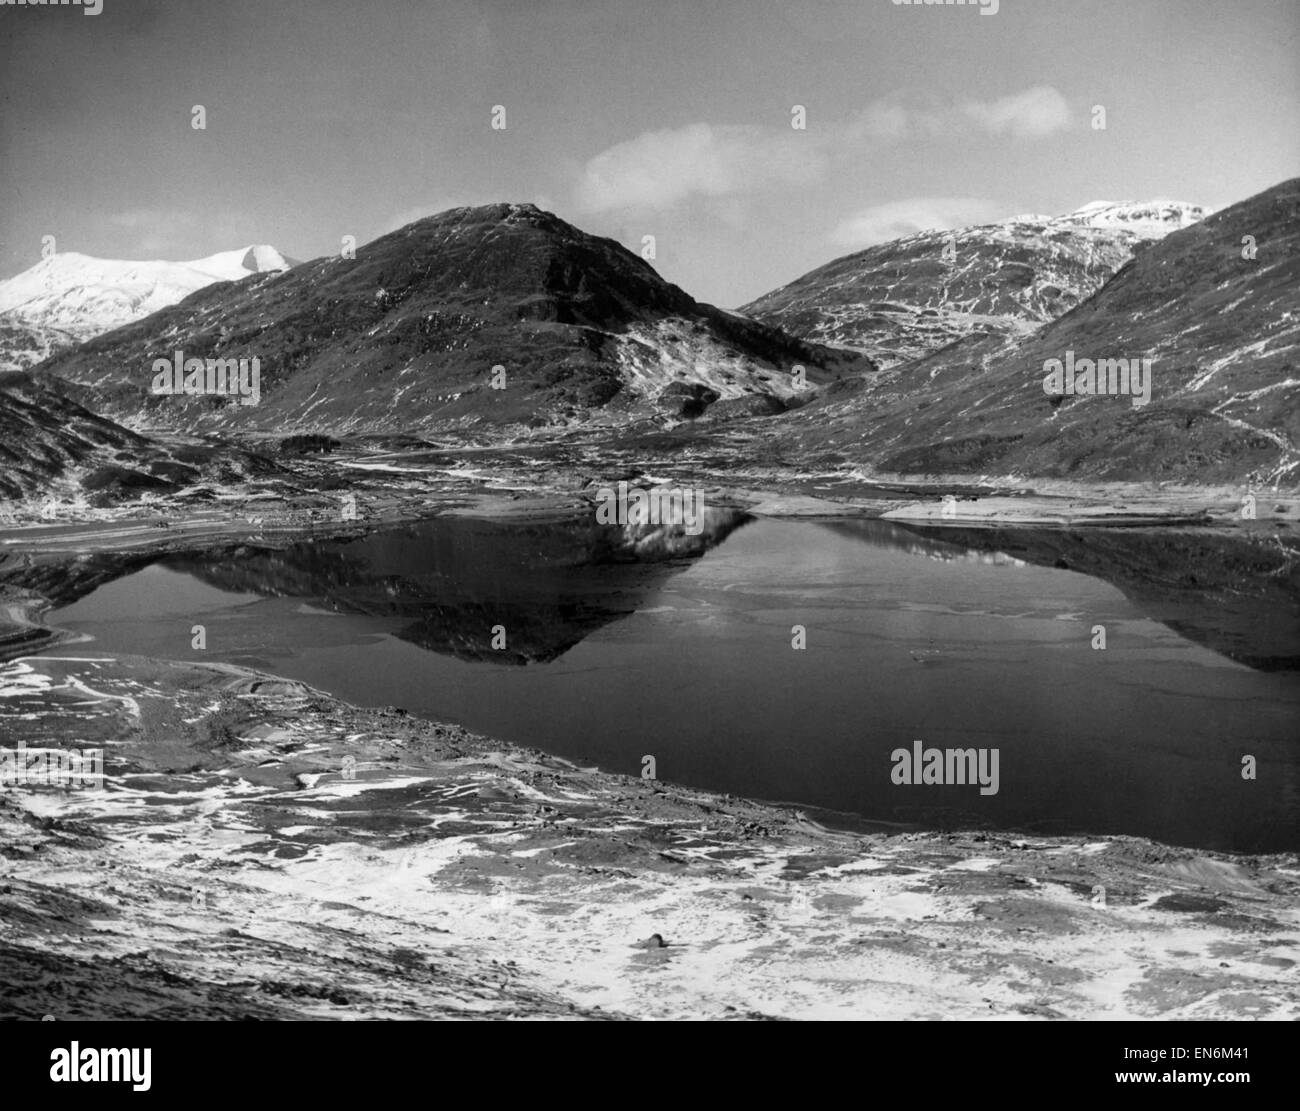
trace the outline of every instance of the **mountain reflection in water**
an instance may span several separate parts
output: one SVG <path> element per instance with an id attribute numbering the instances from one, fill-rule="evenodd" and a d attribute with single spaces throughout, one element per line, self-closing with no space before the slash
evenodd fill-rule
<path id="1" fill-rule="evenodd" d="M 302 542 L 279 551 L 251 551 L 229 556 L 169 558 L 159 562 L 229 592 L 311 598 L 340 612 L 399 617 L 405 621 L 393 634 L 423 648 L 469 660 L 518 665 L 551 661 L 601 627 L 635 612 L 649 593 L 752 518 L 736 510 L 704 509 L 701 532 L 691 536 L 680 526 L 599 525 L 589 517 L 521 524 L 462 518 L 442 518 L 374 533 L 353 542 Z"/>
<path id="2" fill-rule="evenodd" d="M 293 677 L 363 705 L 393 705 L 519 744 L 638 776 L 644 754 L 654 754 L 660 777 L 687 785 L 833 811 L 891 825 L 1149 836 L 1169 843 L 1232 851 L 1300 849 L 1300 763 L 1293 743 L 1300 715 L 1293 577 L 1246 542 L 1226 542 L 1185 530 L 968 530 L 868 520 L 781 521 L 716 510 L 700 535 L 596 525 L 592 516 L 507 522 L 448 517 L 383 530 L 352 541 L 304 541 L 279 550 L 247 547 L 156 559 L 72 560 L 60 568 L 9 568 L 9 580 L 33 577 L 67 605 L 49 620 L 94 637 L 82 650 L 191 659 L 190 629 L 207 627 L 205 657 Z M 891 753 L 920 741 L 932 748 L 1000 751 L 1001 789 L 988 797 L 966 786 L 892 783 Z M 1243 754 L 1258 760 L 1258 780 L 1241 778 Z M 1107 629 L 1106 651 L 1094 650 L 1097 625 Z"/>

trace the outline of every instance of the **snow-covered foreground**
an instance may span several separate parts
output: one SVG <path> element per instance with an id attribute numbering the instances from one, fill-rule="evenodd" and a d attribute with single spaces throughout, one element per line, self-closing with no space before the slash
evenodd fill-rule
<path id="1" fill-rule="evenodd" d="M 0 745 L 105 747 L 106 791 L 11 788 L 0 793 L 0 1016 L 10 1017 L 395 1017 L 538 1016 L 670 1018 L 1299 1017 L 1300 863 L 1294 856 L 1229 858 L 1130 839 L 1019 838 L 1012 835 L 836 832 L 800 812 L 596 771 L 388 710 L 360 710 L 303 685 L 231 667 L 67 654 L 0 665 Z"/>

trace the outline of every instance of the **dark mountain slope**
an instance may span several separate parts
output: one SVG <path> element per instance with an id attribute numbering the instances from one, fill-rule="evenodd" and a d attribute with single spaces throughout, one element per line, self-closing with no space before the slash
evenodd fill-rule
<path id="1" fill-rule="evenodd" d="M 916 362 L 885 372 L 875 387 L 828 395 L 782 420 L 777 443 L 789 458 L 833 450 L 881 472 L 1016 474 L 1122 480 L 1229 482 L 1295 478 L 1300 421 L 1297 345 L 1300 340 L 1300 180 L 1295 178 L 1147 247 L 1086 302 L 1022 341 L 970 336 Z M 1043 387 L 1047 359 L 1065 359 L 1070 352 L 1076 359 L 1151 358 L 1151 402 L 1135 408 L 1131 396 L 1047 396 Z M 1253 236 L 1258 257 L 1243 259 L 1243 236 Z"/>
<path id="2" fill-rule="evenodd" d="M 44 505 L 96 507 L 135 500 L 148 493 L 169 493 L 188 487 L 202 479 L 217 485 L 238 483 L 251 476 L 281 471 L 274 462 L 239 448 L 210 443 L 166 443 L 142 436 L 91 412 L 62 394 L 50 380 L 25 372 L 0 372 L 0 519 L 25 507 L 23 516 L 32 517 Z"/>
<path id="3" fill-rule="evenodd" d="M 791 370 L 803 363 L 810 385 L 874 369 L 865 357 L 796 340 L 775 329 L 697 302 L 658 275 L 646 262 L 613 241 L 590 236 L 530 204 L 455 209 L 411 224 L 358 250 L 356 259 L 322 258 L 281 274 L 207 288 L 174 306 L 45 362 L 40 369 L 82 386 L 95 407 L 111 415 L 133 413 L 159 426 L 383 431 L 477 424 L 562 424 L 606 416 L 624 423 L 630 415 L 695 415 L 712 401 L 768 393 L 784 400 L 797 392 Z M 149 396 L 153 361 L 178 351 L 197 358 L 260 358 L 260 404 L 243 406 L 234 398 Z M 492 388 L 495 366 L 504 368 L 504 388 Z"/>
<path id="4" fill-rule="evenodd" d="M 88 481 L 91 487 L 126 483 L 141 489 L 168 485 L 166 479 L 149 471 L 166 470 L 166 453 L 142 437 L 82 408 L 48 384 L 20 371 L 0 374 L 0 507 L 46 491 L 61 479 L 70 493 Z"/>

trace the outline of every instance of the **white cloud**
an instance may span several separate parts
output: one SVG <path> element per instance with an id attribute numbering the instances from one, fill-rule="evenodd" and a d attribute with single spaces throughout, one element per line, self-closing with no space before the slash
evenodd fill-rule
<path id="1" fill-rule="evenodd" d="M 848 129 L 851 135 L 860 133 L 876 139 L 897 139 L 905 136 L 913 126 L 913 117 L 907 108 L 897 103 L 882 100 L 874 102 L 861 112 L 850 124 Z"/>
<path id="2" fill-rule="evenodd" d="M 1042 138 L 1067 127 L 1071 121 L 1070 109 L 1062 94 L 1052 86 L 1037 86 L 1002 98 L 989 101 L 967 100 L 962 102 L 942 101 L 930 95 L 899 92 L 873 102 L 849 119 L 842 129 L 844 141 L 893 141 L 921 137 L 957 136 L 975 129 L 994 136 L 1008 134 L 1024 138 Z"/>
<path id="3" fill-rule="evenodd" d="M 1055 87 L 1039 86 L 1000 99 L 987 102 L 969 101 L 962 104 L 961 109 L 965 116 L 993 135 L 1009 134 L 1023 138 L 1038 138 L 1048 136 L 1067 127 L 1071 120 L 1070 108 L 1062 95 Z"/>
<path id="4" fill-rule="evenodd" d="M 99 225 L 111 233 L 112 241 L 119 244 L 115 249 L 124 257 L 192 258 L 261 241 L 249 231 L 257 225 L 246 213 L 230 210 L 208 211 L 201 216 L 190 210 L 155 208 L 136 208 L 99 216 Z"/>
<path id="5" fill-rule="evenodd" d="M 945 108 L 932 98 L 919 98 L 910 94 L 900 92 L 874 101 L 850 118 L 840 129 L 844 142 L 857 143 L 864 140 L 880 142 L 895 141 L 920 136 L 932 136 L 940 134 L 946 127 L 950 130 L 955 115 L 951 107 Z"/>
<path id="6" fill-rule="evenodd" d="M 134 242 L 134 252 L 143 255 L 150 255 L 159 254 L 173 248 L 175 240 L 168 236 L 147 233 Z"/>
<path id="7" fill-rule="evenodd" d="M 112 213 L 107 216 L 107 222 L 114 227 L 135 230 L 146 230 L 159 235 L 187 229 L 197 223 L 194 214 L 183 210 L 145 209 L 141 208 Z"/>
<path id="8" fill-rule="evenodd" d="M 1072 114 L 1062 94 L 1051 86 L 1038 86 L 997 100 L 955 102 L 924 93 L 900 92 L 873 102 L 844 120 L 811 119 L 807 131 L 777 126 L 714 126 L 700 121 L 680 128 L 645 132 L 596 154 L 577 172 L 576 207 L 587 212 L 646 209 L 663 210 L 689 198 L 720 198 L 750 194 L 775 186 L 806 186 L 822 180 L 828 167 L 864 146 L 868 148 L 915 138 L 958 138 L 974 130 L 996 137 L 1043 138 L 1069 125 Z"/>
<path id="9" fill-rule="evenodd" d="M 836 245 L 849 250 L 859 249 L 928 230 L 947 230 L 996 219 L 1000 210 L 990 202 L 974 198 L 919 197 L 880 205 L 863 210 L 839 223 L 828 238 Z"/>
<path id="10" fill-rule="evenodd" d="M 643 133 L 635 138 L 611 147 L 587 161 L 579 179 L 577 197 L 580 208 L 596 212 L 634 208 L 664 209 L 691 196 L 724 197 L 778 184 L 801 185 L 816 182 L 826 167 L 823 143 L 809 132 L 747 126 L 715 126 L 697 122 L 681 128 Z"/>

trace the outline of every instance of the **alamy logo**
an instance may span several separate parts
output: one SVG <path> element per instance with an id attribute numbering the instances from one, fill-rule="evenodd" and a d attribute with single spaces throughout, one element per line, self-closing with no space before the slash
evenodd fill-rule
<path id="1" fill-rule="evenodd" d="M 0 748 L 0 786 L 50 785 L 70 788 L 103 786 L 103 749 L 81 750 L 77 749 L 31 750 L 20 740 L 16 749 Z"/>
<path id="2" fill-rule="evenodd" d="M 148 1091 L 151 1086 L 151 1049 L 123 1048 L 80 1048 L 80 1042 L 72 1041 L 67 1049 L 61 1048 L 51 1051 L 50 1079 L 54 1082 L 131 1082 L 134 1091 Z"/>
<path id="3" fill-rule="evenodd" d="M 903 748 L 895 749 L 891 754 L 891 781 L 899 785 L 980 785 L 980 795 L 996 795 L 999 789 L 999 749 L 948 749 L 926 748 L 921 740 L 915 740 L 911 751 Z"/>
<path id="4" fill-rule="evenodd" d="M 172 360 L 160 358 L 153 361 L 154 374 L 150 392 L 155 395 L 196 395 L 239 396 L 242 405 L 257 405 L 260 400 L 260 358 L 247 359 L 185 358 L 182 351 L 176 350 Z"/>
<path id="5" fill-rule="evenodd" d="M 1075 359 L 1074 351 L 1068 350 L 1064 361 L 1054 358 L 1046 360 L 1043 365 L 1044 372 L 1043 389 L 1048 396 L 1079 395 L 1130 395 L 1133 408 L 1141 408 L 1150 401 L 1153 359 Z"/>
<path id="6" fill-rule="evenodd" d="M 703 494 L 698 490 L 673 487 L 657 487 L 652 489 L 630 488 L 626 481 L 621 481 L 616 489 L 602 486 L 596 493 L 598 504 L 596 512 L 597 523 L 604 525 L 639 525 L 643 524 L 683 526 L 686 534 L 694 536 L 701 534 L 703 527 Z"/>
<path id="7" fill-rule="evenodd" d="M 1000 0 L 892 0 L 894 6 L 980 6 L 982 15 L 997 15 L 1000 5 Z"/>
<path id="8" fill-rule="evenodd" d="M 84 15 L 99 15 L 102 10 L 103 0 L 0 0 L 0 5 L 17 6 L 84 6 Z"/>

